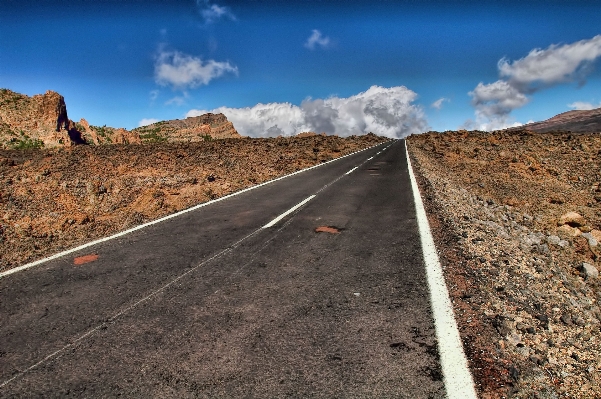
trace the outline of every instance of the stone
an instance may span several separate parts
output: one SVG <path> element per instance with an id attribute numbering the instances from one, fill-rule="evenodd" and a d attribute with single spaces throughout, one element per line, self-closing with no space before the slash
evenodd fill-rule
<path id="1" fill-rule="evenodd" d="M 566 224 L 572 227 L 578 227 L 585 226 L 586 224 L 586 220 L 579 214 L 575 212 L 568 212 L 560 217 L 558 224 L 559 226 L 566 225 Z"/>
<path id="2" fill-rule="evenodd" d="M 592 229 L 589 234 L 598 242 L 601 242 L 601 231 L 596 229 Z"/>
<path id="3" fill-rule="evenodd" d="M 574 227 L 572 227 L 566 224 L 564 225 L 563 225 L 558 228 L 558 232 L 563 233 L 568 236 L 572 237 L 576 237 L 580 236 L 583 232 L 579 229 Z"/>
<path id="4" fill-rule="evenodd" d="M 593 237 L 591 233 L 583 233 L 582 236 L 583 237 L 587 239 L 588 241 L 589 247 L 594 253 L 599 244 L 597 240 Z"/>
<path id="5" fill-rule="evenodd" d="M 517 345 L 522 344 L 522 338 L 521 334 L 515 333 L 511 333 L 506 336 L 506 339 L 508 343 L 514 346 L 519 346 Z"/>
<path id="6" fill-rule="evenodd" d="M 530 358 L 530 360 L 534 363 L 538 365 L 542 365 L 544 364 L 544 360 L 542 356 L 538 355 L 531 355 Z"/>
<path id="7" fill-rule="evenodd" d="M 568 246 L 569 244 L 569 242 L 565 240 L 563 240 L 559 237 L 555 235 L 551 235 L 547 237 L 547 243 L 553 245 L 558 246 L 564 248 Z"/>
<path id="8" fill-rule="evenodd" d="M 583 262 L 583 263 L 579 265 L 578 270 L 582 275 L 585 279 L 594 279 L 598 278 L 599 274 L 598 270 L 595 266 L 585 262 Z"/>
<path id="9" fill-rule="evenodd" d="M 572 325 L 572 318 L 570 314 L 568 313 L 564 313 L 560 318 L 563 323 L 567 325 Z"/>

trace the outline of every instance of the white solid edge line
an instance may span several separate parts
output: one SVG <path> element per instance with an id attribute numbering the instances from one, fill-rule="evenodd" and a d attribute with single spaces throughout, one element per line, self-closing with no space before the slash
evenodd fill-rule
<path id="1" fill-rule="evenodd" d="M 270 222 L 263 226 L 263 229 L 268 228 L 273 226 L 282 219 L 289 214 L 293 212 L 305 204 L 312 199 L 317 195 L 311 195 L 311 196 L 307 198 L 293 207 L 288 210 L 277 217 Z"/>
<path id="2" fill-rule="evenodd" d="M 415 176 L 413 172 L 405 139 L 405 147 L 408 167 L 414 199 L 425 266 L 430 293 L 432 310 L 434 319 L 441 365 L 448 399 L 466 399 L 477 398 L 474 384 L 463 349 L 452 306 L 447 289 L 443 273 L 429 225 Z"/>
<path id="3" fill-rule="evenodd" d="M 357 169 L 358 169 L 358 166 L 357 166 L 353 168 L 352 169 L 345 173 L 345 175 L 348 175 Z"/>
<path id="4" fill-rule="evenodd" d="M 246 188 L 228 195 L 203 203 L 194 206 L 132 228 L 123 231 L 110 236 L 98 239 L 76 247 L 69 249 L 39 260 L 22 265 L 0 273 L 0 279 L 11 274 L 27 269 L 81 250 L 95 245 L 107 241 L 124 236 L 130 233 L 170 219 L 226 199 L 272 183 L 322 166 L 339 160 L 381 145 L 380 143 L 373 146 L 333 159 L 329 161 L 306 168 L 265 182 L 251 187 Z"/>

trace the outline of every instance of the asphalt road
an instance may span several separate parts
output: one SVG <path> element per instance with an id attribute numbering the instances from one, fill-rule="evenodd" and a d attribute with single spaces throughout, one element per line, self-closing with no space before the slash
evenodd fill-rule
<path id="1" fill-rule="evenodd" d="M 283 397 L 360 398 L 436 398 L 445 397 L 403 141 L 397 141 L 384 151 L 386 144 L 264 186 L 56 260 L 1 278 L 0 288 L 0 397 L 136 397 L 279 398 Z M 262 227 L 310 196 L 310 200 L 268 228 Z M 97 260 L 76 266 L 73 258 L 97 253 Z"/>

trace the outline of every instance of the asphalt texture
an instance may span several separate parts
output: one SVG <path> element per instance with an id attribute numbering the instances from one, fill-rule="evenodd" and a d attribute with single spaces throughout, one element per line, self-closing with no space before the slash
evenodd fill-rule
<path id="1" fill-rule="evenodd" d="M 395 141 L 355 154 L 112 240 L 0 279 L 0 397 L 62 397 L 295 398 L 440 398 L 445 397 L 403 141 Z M 314 194 L 314 198 L 267 229 L 262 226 Z M 98 255 L 96 260 L 77 265 L 73 260 L 84 255 Z"/>

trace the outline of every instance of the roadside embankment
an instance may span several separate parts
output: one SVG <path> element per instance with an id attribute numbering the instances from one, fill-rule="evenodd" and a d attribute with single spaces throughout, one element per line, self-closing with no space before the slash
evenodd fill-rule
<path id="1" fill-rule="evenodd" d="M 462 131 L 416 135 L 408 138 L 407 144 L 437 243 L 465 349 L 482 398 L 516 397 L 521 398 L 594 398 L 601 392 L 601 364 L 600 311 L 601 287 L 598 272 L 601 264 L 601 134 L 535 133 L 526 131 L 485 133 Z"/>

